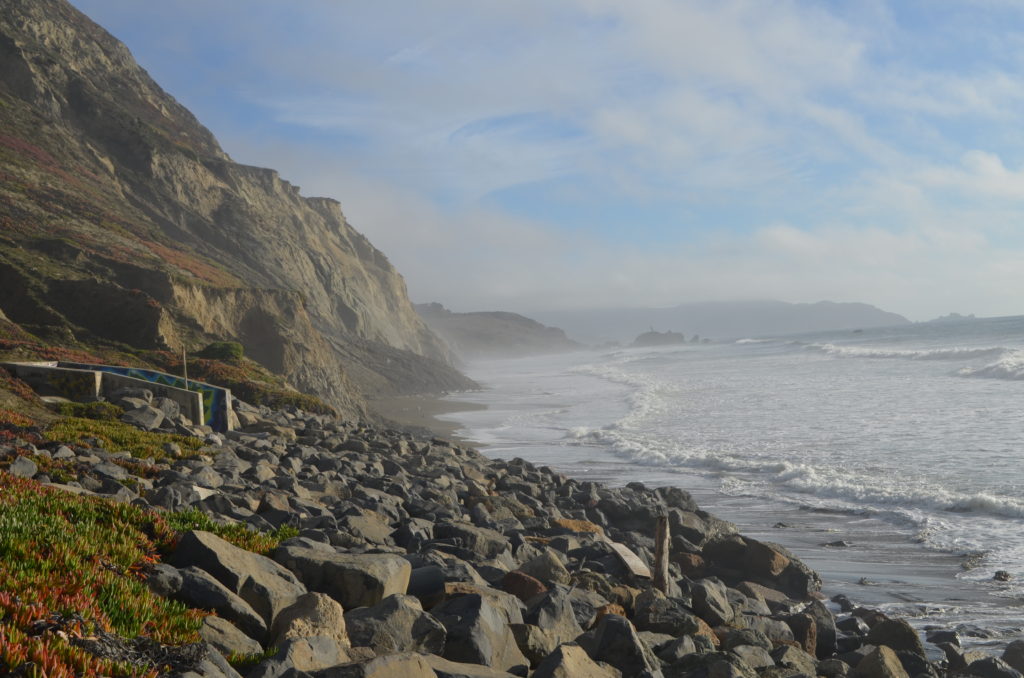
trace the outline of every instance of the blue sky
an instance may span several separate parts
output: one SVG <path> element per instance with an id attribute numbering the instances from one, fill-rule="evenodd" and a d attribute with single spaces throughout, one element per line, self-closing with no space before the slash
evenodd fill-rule
<path id="1" fill-rule="evenodd" d="M 414 301 L 439 301 L 458 310 L 531 310 L 582 307 L 670 305 L 687 301 L 770 298 L 792 301 L 865 301 L 919 320 L 954 311 L 989 315 L 1024 314 L 1024 123 L 1024 3 L 1008 0 L 864 0 L 856 3 L 746 0 L 549 0 L 299 1 L 238 0 L 73 0 L 75 5 L 122 40 L 160 84 L 197 114 L 237 161 L 275 168 L 307 194 L 337 197 L 350 221 L 388 255 L 405 276 Z"/>

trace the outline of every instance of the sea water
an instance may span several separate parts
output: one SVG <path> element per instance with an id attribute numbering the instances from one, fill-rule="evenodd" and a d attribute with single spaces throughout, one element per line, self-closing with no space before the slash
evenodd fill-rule
<path id="1" fill-rule="evenodd" d="M 487 409 L 447 415 L 490 456 L 525 458 L 575 476 L 617 483 L 675 484 L 691 491 L 705 509 L 737 523 L 742 531 L 791 547 L 824 575 L 827 589 L 916 618 L 919 624 L 977 624 L 1000 636 L 1016 634 L 1024 622 L 1024 440 L 1024 317 L 916 324 L 899 327 L 646 348 L 628 348 L 495 361 L 468 366 L 468 371 L 485 389 L 455 398 L 487 405 Z M 1008 572 L 1010 582 L 993 581 L 996 571 Z"/>

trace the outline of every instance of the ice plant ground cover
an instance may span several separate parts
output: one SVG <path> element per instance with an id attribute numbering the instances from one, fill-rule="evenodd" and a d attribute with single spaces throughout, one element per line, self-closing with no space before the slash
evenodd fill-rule
<path id="1" fill-rule="evenodd" d="M 267 536 L 254 533 L 241 526 L 219 526 L 198 511 L 162 514 L 106 499 L 78 496 L 43 486 L 37 482 L 0 473 L 0 673 L 20 671 L 29 676 L 154 676 L 158 667 L 121 664 L 95 658 L 73 643 L 102 631 L 130 639 L 141 635 L 163 644 L 176 645 L 195 642 L 204 613 L 153 594 L 143 582 L 146 568 L 172 550 L 181 530 L 206 529 L 245 549 L 265 553 L 293 532 L 286 528 Z"/>

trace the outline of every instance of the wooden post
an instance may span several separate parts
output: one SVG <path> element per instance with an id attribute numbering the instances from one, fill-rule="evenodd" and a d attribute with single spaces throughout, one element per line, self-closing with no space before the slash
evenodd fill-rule
<path id="1" fill-rule="evenodd" d="M 189 390 L 189 384 L 187 368 L 187 360 L 186 349 L 183 344 L 182 354 L 183 366 L 183 375 L 185 383 L 185 390 Z"/>
<path id="2" fill-rule="evenodd" d="M 662 516 L 657 519 L 655 543 L 655 558 L 653 583 L 655 588 L 663 593 L 668 594 L 669 560 L 670 540 L 668 520 L 667 516 Z"/>

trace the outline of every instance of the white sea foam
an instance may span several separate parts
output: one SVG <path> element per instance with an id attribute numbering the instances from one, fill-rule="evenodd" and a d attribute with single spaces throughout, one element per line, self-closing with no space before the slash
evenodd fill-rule
<path id="1" fill-rule="evenodd" d="M 836 357 L 851 358 L 899 359 L 922 360 L 960 360 L 999 356 L 1013 351 L 1004 347 L 956 347 L 929 349 L 897 349 L 839 345 L 828 343 L 815 343 L 804 345 L 804 349 L 823 353 Z"/>
<path id="2" fill-rule="evenodd" d="M 963 368 L 958 372 L 961 376 L 1010 380 L 1024 380 L 1024 351 L 1016 350 L 1007 352 L 1002 359 L 979 368 Z"/>
<path id="3" fill-rule="evenodd" d="M 768 339 L 748 338 L 743 338 L 736 341 L 735 343 L 740 345 L 745 344 L 751 344 L 772 343 L 773 340 Z"/>

